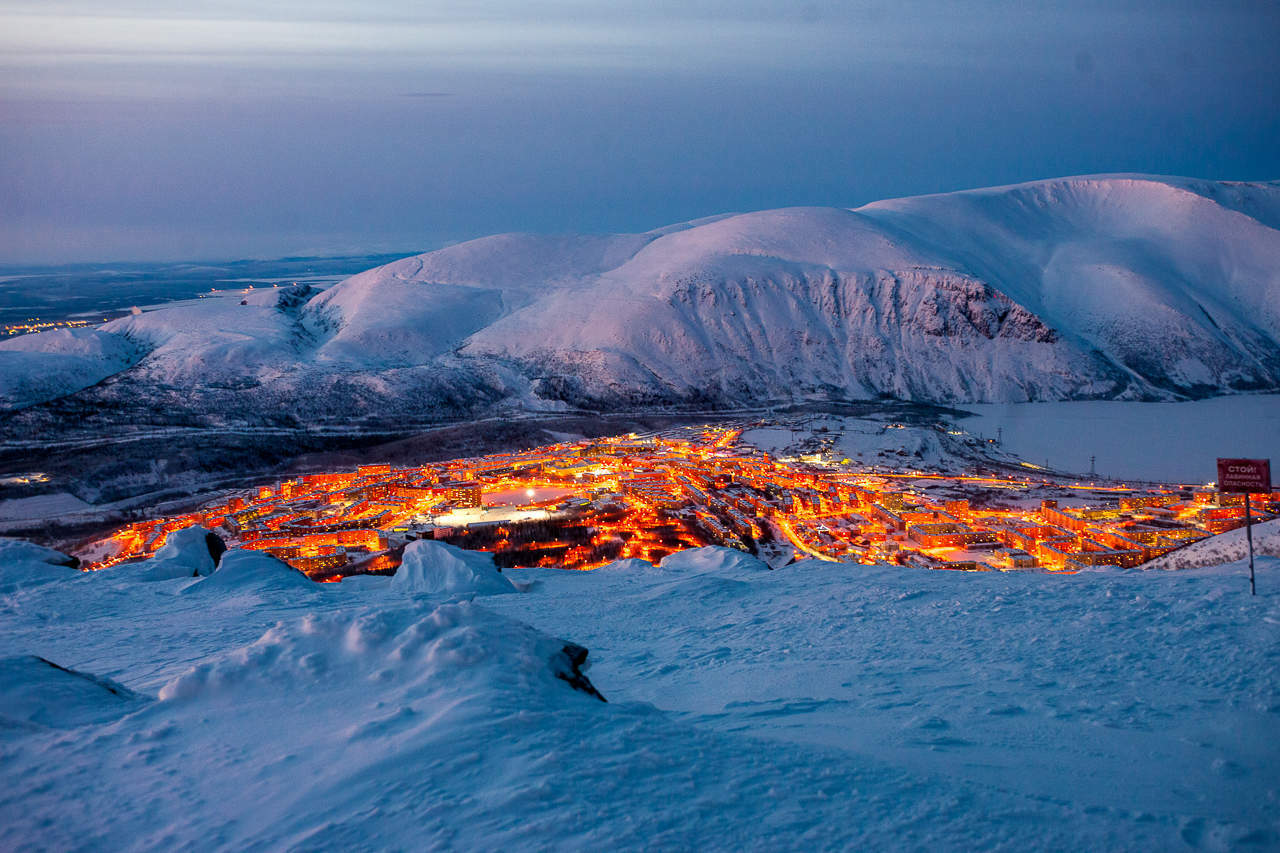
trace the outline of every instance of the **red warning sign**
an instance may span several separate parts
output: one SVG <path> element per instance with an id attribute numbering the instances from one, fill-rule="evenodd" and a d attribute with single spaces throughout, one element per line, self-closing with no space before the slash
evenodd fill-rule
<path id="1" fill-rule="evenodd" d="M 1219 491 L 1226 492 L 1263 493 L 1271 491 L 1271 480 L 1269 459 L 1247 459 L 1219 458 L 1217 462 L 1218 470 L 1217 486 Z"/>

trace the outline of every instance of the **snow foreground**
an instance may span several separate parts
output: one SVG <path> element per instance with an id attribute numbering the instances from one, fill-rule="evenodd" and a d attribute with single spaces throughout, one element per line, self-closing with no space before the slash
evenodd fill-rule
<path id="1" fill-rule="evenodd" d="M 207 576 L 213 573 L 218 559 L 225 547 L 218 537 L 200 526 L 191 526 L 168 535 L 164 545 L 158 550 L 153 558 L 136 565 L 125 564 L 113 570 L 125 573 L 138 580 L 164 580 Z"/>
<path id="2" fill-rule="evenodd" d="M 498 571 L 491 553 L 467 551 L 445 543 L 432 540 L 418 540 L 409 543 L 404 550 L 402 562 L 390 584 L 393 589 L 405 594 L 488 595 L 516 592 L 515 585 Z"/>
<path id="3" fill-rule="evenodd" d="M 0 538 L 0 594 L 8 593 L 57 580 L 69 580 L 79 576 L 77 569 L 78 560 L 51 549 L 20 540 Z"/>
<path id="4" fill-rule="evenodd" d="M 502 234 L 404 259 L 354 276 L 321 293 L 302 287 L 164 308 L 73 334 L 49 332 L 0 342 L 0 407 L 18 408 L 62 396 L 121 405 L 157 400 L 224 419 L 228 414 L 344 420 L 356 414 L 434 413 L 440 419 L 518 406 L 538 410 L 585 406 L 630 410 L 647 403 L 724 406 L 835 398 L 962 402 L 1085 399 L 1181 399 L 1280 388 L 1280 186 L 1135 175 L 1103 175 L 879 202 L 859 208 L 793 208 L 711 218 L 632 235 L 558 237 Z"/>
<path id="5" fill-rule="evenodd" d="M 1273 734 L 1280 715 L 1280 557 L 1259 557 L 1259 596 L 1250 598 L 1240 563 L 1204 570 L 1077 575 L 959 574 L 807 562 L 772 571 L 743 555 L 712 548 L 678 554 L 657 567 L 632 559 L 592 573 L 509 569 L 525 592 L 462 600 L 452 591 L 405 593 L 386 577 L 296 587 L 259 555 L 229 551 L 208 576 L 141 581 L 122 572 L 72 573 L 39 552 L 0 548 L 9 565 L 50 577 L 0 594 L 0 776 L 0 847 L 8 850 L 132 848 L 789 849 L 1275 849 L 1280 846 L 1280 757 Z"/>

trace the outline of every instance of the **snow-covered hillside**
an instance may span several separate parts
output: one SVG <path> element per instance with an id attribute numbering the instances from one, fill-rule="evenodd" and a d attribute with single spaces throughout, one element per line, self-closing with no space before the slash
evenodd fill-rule
<path id="1" fill-rule="evenodd" d="M 0 345 L 0 358 L 10 349 L 3 392 L 10 406 L 47 398 L 54 388 L 70 393 L 117 373 L 97 395 L 164 396 L 169 404 L 195 408 L 236 406 L 304 415 L 349 415 L 388 408 L 472 413 L 506 402 L 540 409 L 578 403 L 607 408 L 647 402 L 717 404 L 887 396 L 922 401 L 1014 401 L 1081 398 L 1170 399 L 1280 387 L 1280 183 L 1240 184 L 1139 176 L 1096 176 L 879 202 L 858 209 L 794 208 L 712 218 L 637 235 L 564 237 L 505 235 L 473 241 L 371 269 L 318 294 L 293 290 L 163 309 L 103 326 L 97 361 L 82 337 L 40 335 Z"/>
<path id="2" fill-rule="evenodd" d="M 124 336 L 94 329 L 60 329 L 36 334 L 29 334 L 0 341 L 0 408 L 17 408 L 75 393 L 127 368 L 136 363 L 143 353 Z"/>
<path id="3" fill-rule="evenodd" d="M 230 550 L 209 573 L 211 555 L 198 529 L 153 561 L 88 575 L 67 568 L 56 551 L 0 542 L 0 849 L 336 849 L 778 850 L 919 849 L 1262 850 L 1280 845 L 1280 759 L 1273 736 L 1280 707 L 1280 558 L 1259 558 L 1259 596 L 1250 598 L 1241 564 L 1181 572 L 965 574 L 805 561 L 773 571 L 741 552 L 710 548 L 678 553 L 657 566 L 631 559 L 590 573 L 527 569 L 496 574 L 486 558 L 430 542 L 404 579 L 367 577 L 320 585 L 260 552 Z"/>
<path id="4" fill-rule="evenodd" d="M 1280 519 L 1253 525 L 1250 531 L 1241 528 L 1203 540 L 1154 560 L 1145 567 L 1149 569 L 1177 570 L 1210 566 L 1247 559 L 1248 549 L 1248 533 L 1252 536 L 1255 554 L 1280 558 Z"/>

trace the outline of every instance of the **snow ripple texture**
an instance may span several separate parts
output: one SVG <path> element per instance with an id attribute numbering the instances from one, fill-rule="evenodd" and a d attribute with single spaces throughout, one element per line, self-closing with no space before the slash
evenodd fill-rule
<path id="1" fill-rule="evenodd" d="M 365 849 L 764 850 L 929 849 L 1270 850 L 1280 845 L 1280 760 L 1273 735 L 1280 712 L 1280 557 L 1259 556 L 1259 596 L 1250 596 L 1242 562 L 1177 572 L 1141 571 L 1055 576 L 1030 573 L 978 575 L 803 561 L 772 572 L 746 555 L 712 548 L 678 554 L 657 567 L 633 559 L 590 573 L 537 569 L 513 570 L 526 593 L 458 602 L 445 593 L 405 596 L 383 577 L 301 587 L 260 581 L 280 567 L 230 572 L 251 594 L 186 595 L 219 577 L 140 580 L 125 573 L 71 571 L 42 549 L 0 549 L 6 576 L 45 579 L 0 589 L 0 777 L 0 849 Z M 590 678 L 608 703 L 572 683 L 581 647 L 590 648 Z"/>
<path id="2" fill-rule="evenodd" d="M 355 614 L 309 614 L 299 620 L 278 623 L 253 643 L 212 662 L 200 664 L 169 682 L 159 692 L 160 700 L 186 700 L 235 696 L 247 691 L 300 691 L 310 694 L 318 691 L 359 689 L 363 681 L 373 690 L 439 691 L 458 688 L 460 678 L 492 690 L 500 687 L 518 692 L 565 689 L 555 680 L 552 665 L 565 645 L 519 624 L 480 610 L 467 603 L 445 604 L 425 613 L 415 609 L 387 609 Z"/>

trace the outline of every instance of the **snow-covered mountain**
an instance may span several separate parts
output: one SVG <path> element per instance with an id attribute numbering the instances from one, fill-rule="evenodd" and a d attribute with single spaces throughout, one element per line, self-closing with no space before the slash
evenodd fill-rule
<path id="1" fill-rule="evenodd" d="M 558 237 L 515 235 L 489 237 L 398 261 L 354 276 L 324 292 L 270 291 L 239 299 L 206 300 L 124 318 L 85 335 L 34 335 L 0 343 L 0 398 L 11 408 L 70 394 L 112 377 L 90 394 L 162 399 L 196 409 L 234 405 L 306 416 L 393 409 L 428 414 L 473 413 L 503 402 L 544 409 L 579 404 L 609 408 L 648 403 L 714 404 L 887 396 L 940 403 L 1086 398 L 1173 399 L 1280 387 L 1280 183 L 1246 184 L 1126 175 L 1083 177 L 879 202 L 856 209 L 793 208 L 711 218 L 635 235 Z"/>

